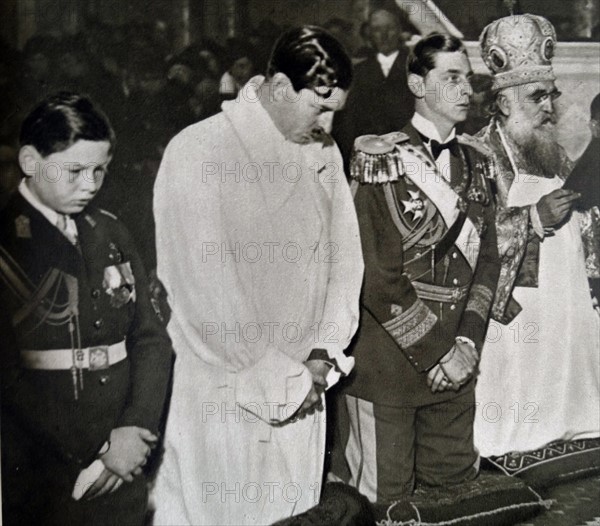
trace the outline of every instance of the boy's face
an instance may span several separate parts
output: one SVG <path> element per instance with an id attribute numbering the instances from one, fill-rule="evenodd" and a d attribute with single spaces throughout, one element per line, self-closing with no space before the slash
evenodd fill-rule
<path id="1" fill-rule="evenodd" d="M 26 184 L 30 190 L 39 200 L 44 205 L 62 214 L 75 214 L 81 212 L 95 196 L 102 185 L 107 169 L 112 157 L 110 153 L 111 144 L 107 141 L 94 141 L 80 140 L 66 150 L 43 157 L 31 146 L 25 146 L 21 149 L 20 156 L 21 167 L 27 176 Z"/>

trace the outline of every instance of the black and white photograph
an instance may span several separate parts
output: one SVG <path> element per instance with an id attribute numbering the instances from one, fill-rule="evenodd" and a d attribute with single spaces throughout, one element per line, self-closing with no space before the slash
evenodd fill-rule
<path id="1" fill-rule="evenodd" d="M 600 0 L 2 0 L 0 7 L 0 526 L 600 526 Z"/>

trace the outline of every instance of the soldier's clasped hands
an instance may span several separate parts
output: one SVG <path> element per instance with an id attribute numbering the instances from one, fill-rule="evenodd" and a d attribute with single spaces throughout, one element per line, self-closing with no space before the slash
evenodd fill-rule
<path id="1" fill-rule="evenodd" d="M 458 339 L 452 348 L 429 372 L 427 378 L 427 383 L 432 392 L 442 392 L 450 388 L 455 391 L 459 390 L 461 386 L 468 382 L 477 371 L 479 356 L 475 347 L 472 343 Z"/>

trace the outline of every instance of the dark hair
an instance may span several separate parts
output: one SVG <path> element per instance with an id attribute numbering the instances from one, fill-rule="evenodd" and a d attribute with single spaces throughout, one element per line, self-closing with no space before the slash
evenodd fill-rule
<path id="1" fill-rule="evenodd" d="M 364 21 L 361 25 L 359 31 L 359 35 L 364 39 L 368 39 L 370 36 L 370 26 L 368 21 Z"/>
<path id="2" fill-rule="evenodd" d="M 429 71 L 435 68 L 435 56 L 441 52 L 463 52 L 467 57 L 467 52 L 462 41 L 452 35 L 439 33 L 432 33 L 418 42 L 409 54 L 407 61 L 407 70 L 409 74 L 412 73 L 420 76 L 425 77 Z"/>
<path id="3" fill-rule="evenodd" d="M 404 10 L 400 8 L 393 2 L 384 2 L 383 4 L 377 5 L 370 9 L 367 18 L 367 22 L 370 23 L 373 15 L 379 12 L 383 11 L 389 14 L 396 20 L 398 27 L 402 30 L 408 30 L 413 28 L 410 22 L 407 14 Z"/>
<path id="4" fill-rule="evenodd" d="M 205 66 L 205 61 L 201 57 L 196 49 L 192 46 L 188 46 L 178 54 L 170 57 L 166 64 L 168 69 L 177 64 L 183 65 L 189 67 L 194 72 L 196 72 Z M 152 57 L 156 62 L 156 54 Z"/>
<path id="5" fill-rule="evenodd" d="M 352 33 L 353 25 L 352 23 L 342 18 L 338 17 L 333 17 L 324 22 L 323 26 L 327 31 L 332 32 L 335 28 L 339 28 L 340 31 L 344 33 L 350 34 Z"/>
<path id="6" fill-rule="evenodd" d="M 56 50 L 60 43 L 58 39 L 51 36 L 39 35 L 30 38 L 26 43 L 24 47 L 23 54 L 25 58 L 32 57 L 39 53 L 43 54 L 46 56 L 53 56 L 56 54 Z"/>
<path id="7" fill-rule="evenodd" d="M 342 45 L 329 33 L 323 29 L 315 26 L 303 26 L 286 31 L 278 40 L 275 45 L 270 58 L 267 71 L 267 78 L 272 78 L 276 73 L 281 72 L 288 76 L 295 90 L 299 91 L 304 88 L 313 89 L 317 87 L 338 87 L 342 89 L 349 89 L 352 79 L 352 62 Z"/>
<path id="8" fill-rule="evenodd" d="M 247 40 L 239 38 L 229 38 L 227 41 L 225 55 L 226 59 L 224 64 L 227 69 L 231 68 L 236 61 L 245 57 L 249 59 L 253 64 L 257 64 L 256 51 L 253 45 Z"/>
<path id="9" fill-rule="evenodd" d="M 420 32 L 411 21 L 407 11 L 397 5 L 395 1 L 375 2 L 374 6 L 369 11 L 367 21 L 370 24 L 372 18 L 375 13 L 383 11 L 393 16 L 397 23 L 401 31 L 413 34 L 420 34 Z"/>
<path id="10" fill-rule="evenodd" d="M 113 129 L 107 117 L 97 108 L 93 104 L 90 99 L 74 93 L 63 92 L 50 96 L 35 107 L 25 119 L 21 127 L 20 140 L 20 146 L 33 145 L 43 157 L 66 150 L 79 140 L 98 141 L 109 141 L 113 150 L 116 140 Z"/>
<path id="11" fill-rule="evenodd" d="M 595 120 L 600 121 L 600 93 L 594 97 L 594 98 L 591 103 L 590 108 L 590 117 Z"/>

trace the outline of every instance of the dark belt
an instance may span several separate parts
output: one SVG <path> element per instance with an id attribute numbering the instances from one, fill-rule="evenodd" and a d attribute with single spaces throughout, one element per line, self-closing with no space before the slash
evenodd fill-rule
<path id="1" fill-rule="evenodd" d="M 461 232 L 467 217 L 467 213 L 460 211 L 456 220 L 443 238 L 441 238 L 435 246 L 435 264 L 439 263 L 455 244 L 456 241 Z"/>
<path id="2" fill-rule="evenodd" d="M 410 261 L 405 261 L 405 265 L 410 269 L 410 265 L 423 258 L 428 257 L 428 263 L 431 262 L 431 251 L 434 250 L 433 258 L 436 266 L 452 248 L 461 232 L 462 228 L 467 217 L 466 213 L 460 212 L 458 217 L 451 227 L 441 239 L 437 243 L 424 247 L 420 247 L 420 255 L 413 257 Z M 419 247 L 415 246 L 413 250 L 417 249 Z"/>

